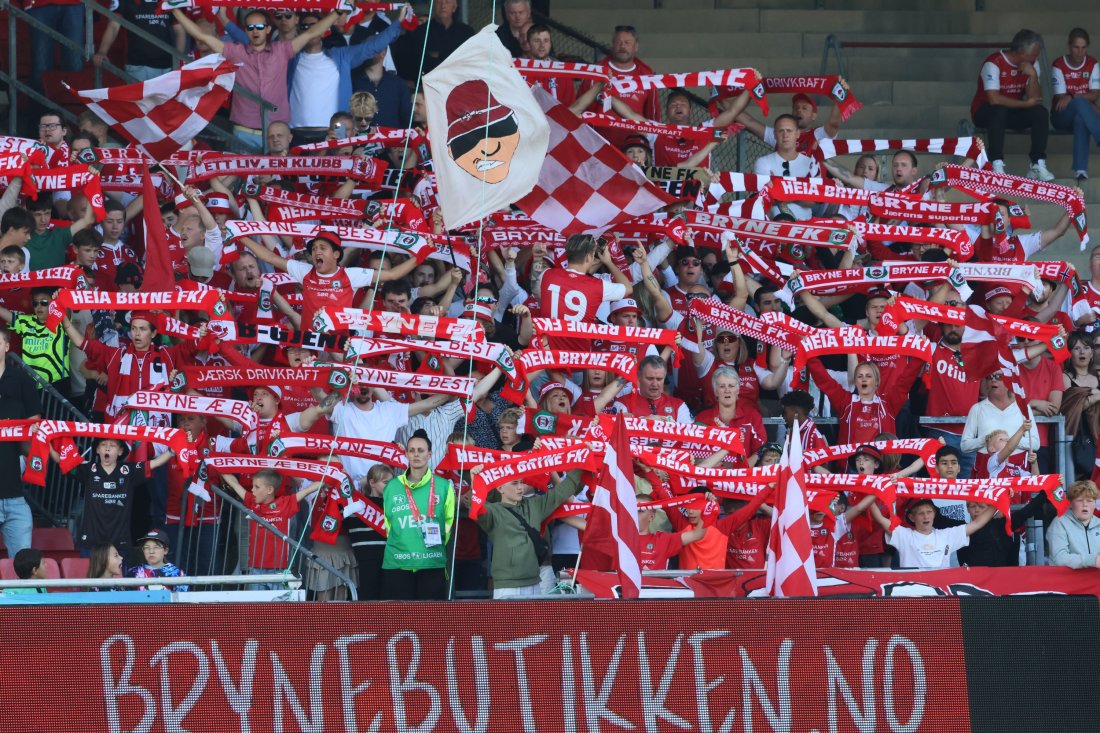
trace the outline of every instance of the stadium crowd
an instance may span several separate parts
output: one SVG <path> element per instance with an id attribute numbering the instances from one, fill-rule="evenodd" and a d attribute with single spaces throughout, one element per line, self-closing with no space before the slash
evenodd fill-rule
<path id="1" fill-rule="evenodd" d="M 189 462 L 175 448 L 100 436 L 78 470 L 84 505 L 74 538 L 94 577 L 199 574 L 236 542 L 240 572 L 279 572 L 293 550 L 255 520 L 242 532 L 218 532 L 228 495 L 356 580 L 360 599 L 431 599 L 491 588 L 495 597 L 541 595 L 577 562 L 588 539 L 582 504 L 591 498 L 593 466 L 514 475 L 476 502 L 470 488 L 497 463 L 597 441 L 606 416 L 633 416 L 639 424 L 725 427 L 724 445 L 701 446 L 696 433 L 638 427 L 634 463 L 643 569 L 760 568 L 768 543 L 771 491 L 749 492 L 728 478 L 779 463 L 783 441 L 797 422 L 812 474 L 887 476 L 874 492 L 837 491 L 809 509 L 817 567 L 933 567 L 1018 564 L 1028 518 L 1047 523 L 1051 564 L 1100 568 L 1100 519 L 1093 516 L 1099 491 L 1090 480 L 1100 419 L 1100 246 L 1092 250 L 1087 273 L 1056 266 L 1018 280 L 965 279 L 967 263 L 1024 265 L 1075 227 L 1069 212 L 1049 229 L 1026 231 L 1028 212 L 1014 200 L 991 196 L 988 220 L 900 218 L 873 214 L 866 205 L 773 197 L 753 214 L 782 224 L 874 223 L 956 231 L 955 245 L 854 236 L 841 247 L 808 246 L 693 228 L 685 210 L 707 205 L 702 196 L 666 207 L 679 229 L 636 233 L 627 222 L 604 235 L 524 235 L 521 213 L 448 233 L 433 193 L 429 145 L 324 144 L 393 127 L 428 131 L 419 75 L 438 66 L 475 32 L 456 17 L 457 0 L 437 0 L 425 24 L 409 23 L 411 8 L 361 15 L 229 8 L 148 13 L 141 3 L 121 1 L 121 15 L 197 56 L 215 52 L 240 65 L 228 115 L 236 138 L 273 156 L 354 156 L 402 173 L 390 183 L 246 169 L 191 180 L 182 165 L 153 170 L 161 193 L 109 192 L 100 207 L 81 189 L 35 192 L 10 174 L 0 202 L 0 319 L 0 418 L 17 422 L 44 417 L 43 382 L 97 423 L 178 428 L 208 463 L 217 455 L 276 456 L 300 436 L 332 436 L 391 446 L 341 450 L 338 440 L 312 456 L 340 468 L 355 486 L 356 512 L 335 512 L 323 481 L 268 469 L 242 476 Z M 821 179 L 836 188 L 904 195 L 957 212 L 925 150 L 889 149 L 859 155 L 850 168 L 814 153 L 821 142 L 844 139 L 839 103 L 827 112 L 806 92 L 791 96 L 791 111 L 766 124 L 747 110 L 750 96 L 714 93 L 713 141 L 604 128 L 605 137 L 637 165 L 707 169 L 723 134 L 753 135 L 775 149 L 753 166 L 757 177 Z M 1100 142 L 1100 73 L 1083 29 L 1074 29 L 1050 79 L 1036 65 L 1039 37 L 1026 30 L 982 65 L 972 111 L 994 171 L 1004 173 L 1004 130 L 1031 129 L 1031 178 L 1052 182 L 1045 151 L 1048 126 L 1075 132 L 1073 175 L 1086 180 L 1092 138 Z M 205 397 L 245 400 L 257 419 L 250 425 L 205 412 L 133 407 L 134 393 L 173 389 L 215 368 L 303 370 L 344 361 L 390 373 L 462 378 L 469 400 L 453 391 L 279 382 L 212 383 L 183 391 Z M 929 478 L 1007 480 L 1054 473 L 1060 464 L 1047 418 L 1064 414 L 1074 458 L 1065 514 L 1057 518 L 1052 493 L 1017 485 L 1007 534 L 1001 508 L 976 500 L 886 499 L 880 489 Z M 77 308 L 55 283 L 21 287 L 25 274 L 72 266 L 93 293 L 133 293 L 162 272 L 148 248 L 162 238 L 176 286 L 186 292 L 218 292 L 229 311 Z M 71 125 L 57 110 L 45 110 L 34 136 L 48 169 L 87 163 L 95 175 L 142 175 L 111 159 L 124 142 L 91 111 Z M 21 577 L 41 577 L 41 555 L 30 548 L 33 520 L 20 477 L 31 459 L 23 442 L 0 442 L 0 530 Z M 424 259 L 392 245 L 367 248 L 328 231 L 307 239 L 229 230 L 226 221 L 332 223 L 341 206 L 348 225 L 412 231 L 440 248 Z M 924 318 L 921 304 L 957 314 L 969 305 L 1014 324 L 1050 325 L 1028 338 L 1010 328 L 1015 369 L 967 370 L 981 359 L 971 318 Z M 648 89 L 614 97 L 611 110 L 629 122 L 689 125 L 693 98 L 683 89 Z M 515 58 L 555 59 L 550 28 L 533 23 L 529 0 L 505 0 L 498 37 Z M 318 326 L 334 306 L 407 316 L 411 331 L 363 328 L 376 338 L 331 340 Z M 496 361 L 430 347 L 455 318 L 505 350 Z M 606 64 L 612 76 L 649 75 L 634 28 L 615 27 Z M 605 85 L 541 78 L 536 82 L 575 113 L 600 109 Z M 126 70 L 141 80 L 164 74 L 173 63 L 130 37 Z M 880 337 L 897 348 L 784 348 L 837 328 L 865 346 Z M 883 263 L 944 265 L 931 279 L 871 274 Z M 810 286 L 813 273 L 864 272 L 864 279 L 823 289 Z M 306 580 L 319 597 L 340 598 L 337 578 L 321 571 Z M 51 461 L 72 470 L 73 456 L 60 440 L 50 445 Z M 260 106 L 239 90 L 249 89 L 276 105 L 263 130 Z M 112 23 L 97 45 L 101 64 L 120 32 Z M 608 325 L 603 339 L 582 338 L 570 325 Z M 630 357 L 620 362 L 565 358 L 578 352 Z M 204 135 L 183 150 L 217 154 Z M 1053 110 L 1042 107 L 1041 86 L 1054 84 Z M 48 67 L 47 53 L 35 51 L 36 79 Z M 502 245 L 483 235 L 495 226 L 509 235 Z"/>

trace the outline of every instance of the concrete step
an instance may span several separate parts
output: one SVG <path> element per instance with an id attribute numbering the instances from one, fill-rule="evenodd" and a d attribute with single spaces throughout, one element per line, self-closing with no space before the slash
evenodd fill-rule
<path id="1" fill-rule="evenodd" d="M 914 6 L 913 0 L 826 0 L 825 5 L 827 9 L 836 10 L 889 11 L 891 12 L 912 10 Z M 922 0 L 919 5 L 924 11 L 940 11 L 968 12 L 974 10 L 974 0 Z"/>
<path id="2" fill-rule="evenodd" d="M 709 53 L 712 58 L 708 65 L 699 68 L 725 68 L 733 63 L 741 64 L 740 59 L 747 56 L 767 57 L 784 49 L 792 50 L 795 56 L 801 56 L 802 34 L 795 32 L 749 33 L 727 32 L 712 32 L 708 31 L 674 32 L 647 35 L 643 40 L 645 56 L 674 57 L 680 55 L 690 55 L 697 58 Z M 736 49 L 736 60 L 731 60 L 730 49 Z"/>
<path id="3" fill-rule="evenodd" d="M 553 7 L 553 16 L 557 21 L 577 29 L 603 42 L 609 42 L 614 26 L 628 24 L 635 26 L 639 34 L 644 55 L 647 36 L 672 32 L 687 33 L 698 32 L 702 27 L 713 33 L 722 31 L 748 33 L 760 30 L 760 10 L 754 9 L 722 10 L 634 10 L 625 12 L 603 6 L 572 10 L 559 10 L 556 3 Z"/>
<path id="4" fill-rule="evenodd" d="M 973 14 L 966 12 L 928 12 L 909 10 L 890 12 L 880 12 L 873 10 L 834 10 L 830 9 L 802 11 L 765 10 L 760 12 L 760 30 L 765 32 L 797 29 L 821 32 L 903 33 L 916 34 L 940 33 L 944 34 L 967 33 L 972 29 L 984 32 L 990 32 L 971 22 Z"/>

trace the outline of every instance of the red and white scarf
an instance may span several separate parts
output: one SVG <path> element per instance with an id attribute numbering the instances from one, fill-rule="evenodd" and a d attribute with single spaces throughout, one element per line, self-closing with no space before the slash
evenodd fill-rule
<path id="1" fill-rule="evenodd" d="M 447 341 L 485 341 L 485 334 L 481 324 L 474 320 L 367 310 L 329 306 L 318 312 L 317 326 L 323 331 L 335 331 L 362 330 L 397 335 L 436 339 Z"/>
<path id="2" fill-rule="evenodd" d="M 580 444 L 552 450 L 536 451 L 484 467 L 472 480 L 469 517 L 474 520 L 484 512 L 484 503 L 488 492 L 514 480 L 523 479 L 535 475 L 544 475 L 552 471 L 562 472 L 579 469 L 593 472 L 598 470 L 601 464 L 602 454 L 592 452 L 586 445 Z"/>
<path id="3" fill-rule="evenodd" d="M 739 236 L 754 238 L 775 242 L 799 244 L 837 249 L 847 249 L 854 234 L 842 225 L 830 226 L 819 226 L 797 223 L 738 218 L 696 211 L 685 211 L 687 225 L 691 230 L 721 233 L 729 232 Z"/>
<path id="4" fill-rule="evenodd" d="M 922 335 L 910 334 L 903 336 L 871 336 L 862 328 L 845 328 L 841 329 L 820 329 L 815 333 L 802 339 L 794 363 L 794 368 L 799 371 L 809 359 L 827 355 L 848 354 L 869 355 L 892 355 L 897 354 L 916 358 L 927 362 L 933 360 L 935 345 Z"/>
<path id="5" fill-rule="evenodd" d="M 100 176 L 85 165 L 72 165 L 68 166 L 48 169 L 36 168 L 32 173 L 35 188 L 39 191 L 78 191 L 84 195 L 95 214 L 95 220 L 100 223 L 106 216 Z"/>
<path id="6" fill-rule="evenodd" d="M 900 296 L 884 312 L 877 331 L 885 335 L 895 333 L 902 322 L 914 319 L 965 326 L 969 310 L 964 307 L 956 307 Z M 1000 324 L 1010 334 L 1017 337 L 1042 341 L 1046 344 L 1055 361 L 1060 364 L 1070 357 L 1065 338 L 1061 336 L 1059 324 L 1042 324 L 994 314 L 986 312 L 986 317 Z"/>
<path id="7" fill-rule="evenodd" d="M 690 424 L 639 418 L 625 415 L 619 417 L 632 442 L 659 441 L 666 445 L 680 444 L 689 449 L 698 446 L 707 446 L 714 450 L 725 449 L 730 453 L 745 457 L 745 452 L 740 430 L 736 428 Z M 589 429 L 588 438 L 594 440 L 606 440 L 610 434 L 615 416 L 605 415 L 598 417 L 598 422 Z"/>
<path id="8" fill-rule="evenodd" d="M 849 227 L 860 235 L 865 241 L 924 243 L 937 245 L 951 250 L 962 261 L 968 260 L 974 256 L 973 243 L 965 231 L 943 228 L 934 228 L 878 223 L 871 223 L 859 220 L 848 221 Z"/>
<path id="9" fill-rule="evenodd" d="M 187 441 L 186 433 L 182 430 L 168 427 L 145 427 L 133 425 L 44 420 L 40 422 L 32 440 L 23 480 L 37 486 L 46 486 L 46 465 L 49 455 L 49 445 L 57 439 L 72 445 L 72 437 L 107 438 L 130 442 L 151 442 L 165 445 L 176 454 L 176 462 L 184 475 L 190 475 L 197 470 L 199 455 L 195 446 Z M 62 461 L 63 471 L 71 470 L 75 462 Z M 75 464 L 82 463 L 77 452 Z"/>
<path id="10" fill-rule="evenodd" d="M 885 219 L 900 220 L 945 224 L 958 223 L 989 225 L 997 214 L 997 206 L 991 202 L 973 203 L 953 203 L 928 201 L 883 192 L 872 194 L 867 201 L 871 215 Z"/>
<path id="11" fill-rule="evenodd" d="M 249 402 L 241 400 L 206 397 L 201 395 L 175 393 L 167 391 L 155 391 L 145 390 L 133 393 L 126 402 L 126 407 L 137 410 L 155 411 L 182 414 L 193 414 L 220 417 L 235 421 L 243 426 L 247 432 L 255 431 L 260 420 Z"/>
<path id="12" fill-rule="evenodd" d="M 343 353 L 347 347 L 348 337 L 344 334 L 333 334 L 310 330 L 288 329 L 278 324 L 264 323 L 254 323 L 246 321 L 212 320 L 207 323 L 207 333 L 219 343 L 232 344 L 270 344 L 285 347 L 293 347 L 322 352 Z M 170 336 L 189 337 L 197 331 L 194 327 L 181 324 L 184 328 L 182 332 L 177 332 L 175 319 L 165 318 L 165 327 L 158 330 Z"/>
<path id="13" fill-rule="evenodd" d="M 899 439 L 898 440 L 876 441 L 871 443 L 838 445 L 805 452 L 803 457 L 806 467 L 813 467 L 847 459 L 856 454 L 863 445 L 870 445 L 886 455 L 917 455 L 927 468 L 931 469 L 935 467 L 935 453 L 944 445 L 937 439 Z"/>
<path id="14" fill-rule="evenodd" d="M 813 155 L 821 160 L 829 159 L 842 155 L 858 154 L 889 150 L 905 150 L 963 157 L 973 160 L 982 168 L 988 167 L 988 157 L 978 137 L 961 137 L 957 138 L 895 139 L 820 139 Z"/>
<path id="15" fill-rule="evenodd" d="M 186 366 L 178 370 L 171 384 L 171 389 L 177 393 L 185 389 L 202 390 L 206 388 L 267 386 L 315 388 L 340 390 L 346 388 L 350 383 L 348 372 L 344 370 L 338 372 L 332 368 L 300 366 L 296 368 L 264 367 L 200 367 Z"/>
<path id="16" fill-rule="evenodd" d="M 972 501 L 993 506 L 1004 515 L 1006 533 L 1012 535 L 1011 506 L 1012 494 L 1014 490 L 1046 490 L 1046 481 L 1040 482 L 1040 488 L 1033 488 L 1037 483 L 1028 479 L 1052 479 L 1050 493 L 1060 482 L 1060 476 L 1030 477 L 1015 479 L 1002 478 L 998 479 L 957 479 L 903 478 L 897 480 L 896 495 L 900 497 L 927 499 L 945 499 L 959 501 Z M 1016 489 L 1017 482 L 1028 481 L 1029 489 Z"/>
<path id="17" fill-rule="evenodd" d="M 1009 283 L 1032 291 L 1041 287 L 1036 268 L 1032 265 L 1010 265 L 987 263 L 962 263 L 955 268 L 945 263 L 895 262 L 882 263 L 872 267 L 838 270 L 802 271 L 788 283 L 791 291 L 796 292 L 804 288 L 814 292 L 826 291 L 843 292 L 881 286 L 887 283 L 940 281 L 947 280 L 957 287 L 971 281 Z"/>
<path id="18" fill-rule="evenodd" d="M 138 309 L 186 310 L 202 310 L 214 316 L 223 314 L 226 309 L 218 292 L 214 291 L 130 292 L 115 292 L 76 290 L 61 290 L 51 302 L 46 327 L 55 332 L 67 310 L 105 310 L 124 311 Z"/>
<path id="19" fill-rule="evenodd" d="M 608 341 L 618 343 L 641 344 L 663 347 L 668 346 L 674 347 L 674 363 L 678 364 L 680 355 L 676 340 L 678 334 L 677 330 L 640 327 L 617 326 L 605 324 L 545 318 L 533 318 L 532 323 L 536 336 L 545 336 L 551 338 L 573 338 Z"/>
<path id="20" fill-rule="evenodd" d="M 597 128 L 606 128 L 639 133 L 639 134 L 678 138 L 692 141 L 699 145 L 703 145 L 721 139 L 724 135 L 723 131 L 713 127 L 704 127 L 673 125 L 650 121 L 633 121 L 614 115 L 591 112 L 583 112 L 582 119 L 585 123 Z"/>
<path id="21" fill-rule="evenodd" d="M 568 239 L 555 231 L 545 227 L 523 223 L 524 224 L 509 224 L 505 225 L 495 224 L 484 227 L 481 233 L 482 246 L 494 249 L 505 247 L 527 248 L 540 243 L 553 247 L 563 247 Z"/>
<path id="22" fill-rule="evenodd" d="M 245 194 L 266 203 L 282 207 L 299 207 L 315 213 L 314 218 L 327 218 L 332 217 L 348 219 L 360 219 L 365 216 L 367 201 L 359 199 L 335 198 L 317 195 L 291 192 L 279 188 L 251 184 L 245 187 Z"/>
<path id="23" fill-rule="evenodd" d="M 332 454 L 339 457 L 347 456 L 376 461 L 403 470 L 407 468 L 407 460 L 403 451 L 394 443 L 355 438 L 301 433 L 282 433 L 268 445 L 268 454 L 273 457 L 285 456 L 290 457 L 304 456 L 326 457 Z"/>
<path id="24" fill-rule="evenodd" d="M 645 75 L 628 75 L 616 76 L 611 79 L 609 86 L 612 92 L 619 96 L 640 91 L 692 87 L 715 87 L 720 90 L 729 89 L 740 89 L 747 90 L 765 115 L 769 114 L 765 88 L 754 69 L 746 67 L 708 71 Z M 611 72 L 616 72 L 612 67 Z"/>
<path id="25" fill-rule="evenodd" d="M 350 178 L 369 188 L 379 188 L 389 164 L 374 158 L 364 158 L 356 156 L 314 156 L 310 157 L 237 155 L 231 154 L 209 154 L 203 156 L 191 165 L 186 179 L 190 184 L 225 175 L 241 177 L 253 175 L 306 176 L 328 176 L 340 178 Z"/>
<path id="26" fill-rule="evenodd" d="M 144 165 L 153 165 L 157 163 L 135 146 L 127 146 L 122 148 L 94 148 L 83 150 L 78 153 L 78 160 L 82 163 L 98 164 L 104 166 L 135 167 L 139 168 Z M 188 151 L 180 150 L 167 159 L 159 162 L 166 167 L 185 167 L 191 165 L 195 157 L 202 155 L 203 151 L 192 150 Z"/>
<path id="27" fill-rule="evenodd" d="M 607 82 L 611 77 L 611 71 L 606 65 L 567 62 L 548 59 L 540 60 L 521 58 L 513 60 L 514 66 L 525 80 L 543 78 L 552 78 L 572 80 L 577 79 L 598 82 Z"/>
<path id="28" fill-rule="evenodd" d="M 241 454 L 214 454 L 205 458 L 206 467 L 224 474 L 236 474 L 251 475 L 263 470 L 274 470 L 282 476 L 287 476 L 325 483 L 343 492 L 350 498 L 352 490 L 352 484 L 345 472 L 336 466 L 323 462 Z"/>
<path id="29" fill-rule="evenodd" d="M 1067 212 L 1080 238 L 1080 247 L 1083 251 L 1088 242 L 1086 205 L 1083 198 L 1073 187 L 1039 181 L 1023 177 L 954 165 L 949 165 L 935 171 L 931 177 L 932 185 L 954 186 L 1012 198 L 1023 198 L 1059 205 Z"/>
<path id="30" fill-rule="evenodd" d="M 87 288 L 87 281 L 84 273 L 80 268 L 73 266 L 61 266 L 46 269 L 9 274 L 0 274 L 0 290 L 5 290 L 23 288 L 50 287 L 78 290 L 83 290 Z"/>
<path id="31" fill-rule="evenodd" d="M 713 300 L 695 299 L 691 301 L 690 315 L 706 322 L 720 330 L 725 330 L 755 339 L 766 344 L 777 346 L 789 352 L 797 351 L 799 341 L 778 329 L 771 328 L 762 320 L 751 316 L 737 309 Z"/>
<path id="32" fill-rule="evenodd" d="M 376 339 L 353 337 L 347 341 L 347 359 L 352 360 L 364 358 L 368 359 L 391 354 L 419 351 L 445 357 L 472 359 L 499 367 L 512 383 L 522 381 L 523 370 L 516 363 L 507 347 L 496 342 L 458 341 L 435 341 Z"/>
<path id="33" fill-rule="evenodd" d="M 32 165 L 24 153 L 8 152 L 0 154 L 0 181 L 9 181 L 15 178 L 20 178 L 23 182 L 22 194 L 29 198 L 37 198 L 37 187 L 34 179 Z"/>
<path id="34" fill-rule="evenodd" d="M 337 234 L 341 239 L 344 247 L 362 247 L 380 251 L 390 248 L 398 249 L 416 258 L 419 263 L 425 261 L 433 251 L 430 240 L 419 233 L 396 230 L 385 231 L 372 228 L 331 225 L 317 225 L 289 222 L 262 222 L 242 220 L 231 220 L 226 222 L 225 228 L 229 235 L 229 241 L 245 236 L 251 237 L 262 236 L 283 236 L 306 240 L 312 239 L 323 231 Z"/>
<path id="35" fill-rule="evenodd" d="M 335 149 L 345 147 L 373 146 L 392 147 L 402 147 L 406 145 L 414 148 L 426 140 L 424 133 L 418 129 L 409 129 L 380 127 L 366 134 L 295 146 L 290 149 L 290 153 L 297 154 L 302 152 Z"/>
<path id="36" fill-rule="evenodd" d="M 842 120 L 847 121 L 852 114 L 861 109 L 862 105 L 840 79 L 839 75 L 827 75 L 823 76 L 798 76 L 766 77 L 763 81 L 767 93 L 794 94 L 811 94 L 829 96 L 837 105 L 841 112 Z"/>
<path id="37" fill-rule="evenodd" d="M 478 381 L 472 378 L 442 374 L 410 373 L 392 370 L 378 369 L 357 366 L 350 369 L 355 384 L 381 388 L 393 391 L 416 391 L 437 394 L 449 394 L 469 399 Z M 343 365 L 332 365 L 333 371 L 339 373 L 349 369 Z"/>
<path id="38" fill-rule="evenodd" d="M 592 352 L 528 349 L 523 352 L 519 360 L 527 372 L 539 370 L 595 370 L 609 372 L 632 384 L 637 385 L 637 359 L 632 354 L 616 352 Z"/>

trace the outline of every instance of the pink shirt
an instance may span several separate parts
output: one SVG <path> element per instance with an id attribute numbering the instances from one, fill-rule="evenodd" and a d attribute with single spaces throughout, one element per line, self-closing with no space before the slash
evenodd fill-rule
<path id="1" fill-rule="evenodd" d="M 222 54 L 229 61 L 240 64 L 236 75 L 230 117 L 231 121 L 242 126 L 257 129 L 263 129 L 263 122 L 259 103 L 241 94 L 237 90 L 245 89 L 275 105 L 277 110 L 269 110 L 267 123 L 274 121 L 289 122 L 290 112 L 287 83 L 287 67 L 294 54 L 290 40 L 269 42 L 265 51 L 255 52 L 247 45 L 225 41 Z"/>

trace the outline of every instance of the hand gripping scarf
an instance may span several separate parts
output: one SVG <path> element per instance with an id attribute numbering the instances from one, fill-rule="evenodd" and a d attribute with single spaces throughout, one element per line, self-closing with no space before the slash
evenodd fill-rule
<path id="1" fill-rule="evenodd" d="M 46 466 L 49 456 L 49 446 L 52 441 L 59 439 L 71 445 L 73 436 L 97 438 L 108 438 L 131 442 L 151 442 L 165 445 L 175 453 L 180 470 L 186 475 L 190 475 L 197 470 L 199 455 L 195 446 L 187 441 L 186 433 L 180 429 L 161 427 L 143 427 L 134 425 L 108 424 L 47 420 L 40 422 L 33 438 L 23 480 L 37 486 L 46 486 Z M 75 461 L 63 460 L 61 466 L 64 473 L 82 462 L 76 453 Z"/>
<path id="2" fill-rule="evenodd" d="M 620 343 L 652 345 L 658 347 L 672 346 L 674 351 L 674 366 L 679 364 L 680 350 L 676 343 L 677 331 L 670 329 L 663 329 L 639 327 L 627 327 L 596 323 L 545 318 L 533 318 L 533 324 L 535 335 L 553 338 L 565 337 L 595 340 L 602 340 Z"/>
<path id="3" fill-rule="evenodd" d="M 586 445 L 579 444 L 554 450 L 532 452 L 487 466 L 473 478 L 471 490 L 471 505 L 468 517 L 475 519 L 484 512 L 484 502 L 489 491 L 517 479 L 524 479 L 533 475 L 546 474 L 552 471 L 562 472 L 577 469 L 594 472 L 600 469 L 602 455 L 591 451 Z"/>
<path id="4" fill-rule="evenodd" d="M 902 497 L 972 501 L 992 505 L 1004 515 L 1006 532 L 1011 535 L 1011 498 L 1013 491 L 1032 492 L 1045 491 L 1062 514 L 1068 504 L 1063 491 L 1059 491 L 1061 480 L 1059 475 L 1048 475 L 1013 478 L 983 479 L 953 479 L 903 478 L 898 480 L 896 492 L 898 497 Z"/>
<path id="5" fill-rule="evenodd" d="M 317 313 L 314 325 L 315 330 L 330 331 L 365 330 L 394 335 L 412 336 L 450 341 L 485 341 L 485 334 L 481 324 L 474 320 L 365 310 L 353 308 L 327 307 Z"/>
<path id="6" fill-rule="evenodd" d="M 988 158 L 978 137 L 962 137 L 958 138 L 892 139 L 867 139 L 859 140 L 827 139 L 819 140 L 813 154 L 821 161 L 843 155 L 858 154 L 890 150 L 905 150 L 963 157 L 973 160 L 982 168 L 988 166 Z"/>
<path id="7" fill-rule="evenodd" d="M 116 292 L 76 290 L 62 290 L 50 303 L 46 327 L 52 331 L 56 331 L 67 310 L 107 310 L 122 311 L 138 309 L 181 310 L 202 310 L 213 316 L 221 316 L 228 310 L 217 291 L 133 292 Z"/>
<path id="8" fill-rule="evenodd" d="M 134 409 L 182 414 L 191 414 L 220 417 L 232 420 L 243 426 L 247 432 L 254 431 L 258 427 L 259 419 L 250 403 L 242 400 L 215 398 L 191 394 L 180 394 L 167 391 L 139 391 L 132 394 L 127 400 L 126 407 Z"/>

